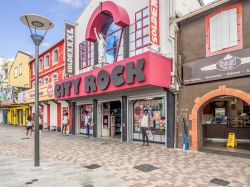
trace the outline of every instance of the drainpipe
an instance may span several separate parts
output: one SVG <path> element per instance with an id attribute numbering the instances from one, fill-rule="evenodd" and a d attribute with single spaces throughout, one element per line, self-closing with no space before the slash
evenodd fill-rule
<path id="1" fill-rule="evenodd" d="M 180 31 L 178 26 L 175 21 L 175 63 L 176 61 L 175 66 L 175 72 L 174 77 L 176 81 L 177 89 L 176 89 L 178 92 L 179 94 L 179 83 L 180 85 L 178 78 L 177 79 L 178 75 L 176 70 L 176 68 L 177 70 L 176 65 L 180 64 L 179 59 L 179 33 Z M 178 148 L 178 119 L 177 115 L 178 109 L 178 95 L 176 95 L 175 100 L 176 101 L 175 104 L 175 115 L 176 119 L 175 132 L 175 148 Z"/>
<path id="2" fill-rule="evenodd" d="M 170 0 L 168 4 L 169 8 L 169 22 L 170 20 L 169 27 L 169 34 L 168 39 L 172 44 L 172 53 L 173 57 L 172 66 L 172 73 L 171 71 L 172 82 L 169 88 L 169 89 L 173 94 L 174 92 L 175 106 L 175 125 L 174 144 L 174 148 L 177 148 L 178 146 L 178 127 L 177 122 L 178 124 L 177 113 L 177 95 L 179 92 L 179 85 L 177 77 L 176 65 L 178 61 L 177 58 L 178 58 L 178 54 L 177 37 L 179 29 L 174 19 L 175 17 L 175 2 L 172 0 Z M 174 26 L 174 36 L 172 36 L 170 31 L 171 31 L 172 26 Z"/>

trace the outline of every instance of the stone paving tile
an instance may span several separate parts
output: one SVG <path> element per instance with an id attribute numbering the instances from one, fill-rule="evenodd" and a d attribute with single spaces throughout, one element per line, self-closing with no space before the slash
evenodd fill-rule
<path id="1" fill-rule="evenodd" d="M 73 185 L 78 185 L 82 186 L 84 181 L 91 185 L 98 179 L 99 183 L 94 186 L 134 186 L 172 186 L 215 186 L 208 181 L 214 178 L 221 178 L 230 182 L 229 186 L 239 187 L 243 186 L 250 187 L 250 159 L 241 158 L 198 152 L 184 152 L 181 150 L 165 149 L 163 145 L 152 144 L 148 147 L 144 146 L 137 142 L 129 143 L 122 143 L 118 141 L 87 138 L 80 136 L 66 136 L 53 132 L 44 132 L 40 142 L 41 156 L 41 164 L 49 175 L 53 175 L 53 168 L 57 167 L 60 175 L 68 175 L 77 178 L 77 182 Z M 5 126 L 0 126 L 0 158 L 3 158 L 3 165 L 5 168 L 9 157 L 17 158 L 33 159 L 33 139 L 19 140 L 25 137 L 25 129 L 21 128 Z M 159 168 L 159 169 L 146 173 L 139 171 L 133 167 L 141 164 L 149 164 Z M 101 165 L 101 168 L 89 170 L 82 166 L 96 164 Z M 74 171 L 77 173 L 83 172 L 81 175 L 74 175 Z M 68 185 L 73 186 L 68 183 L 62 183 L 62 185 Z M 88 176 L 93 180 L 87 180 L 86 176 Z M 18 164 L 18 159 L 17 160 L 13 163 Z M 0 172 L 2 167 L 0 161 Z M 85 177 L 80 178 L 83 173 Z M 62 168 L 67 165 L 67 169 Z M 23 167 L 19 166 L 19 170 Z M 1 185 L 1 177 L 0 179 L 0 187 Z"/>

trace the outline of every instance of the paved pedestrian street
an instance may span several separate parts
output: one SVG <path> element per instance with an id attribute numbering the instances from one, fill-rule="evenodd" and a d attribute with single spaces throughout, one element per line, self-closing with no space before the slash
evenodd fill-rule
<path id="1" fill-rule="evenodd" d="M 33 146 L 34 138 L 30 139 L 25 139 L 25 129 L 20 127 L 4 126 L 0 124 L 0 186 L 61 186 L 72 186 L 101 187 L 105 186 L 109 187 L 113 186 L 117 187 L 130 186 L 134 187 L 159 186 L 219 186 L 210 182 L 214 178 L 222 179 L 231 182 L 226 186 L 245 187 L 250 186 L 250 159 L 199 152 L 184 151 L 177 149 L 165 149 L 163 145 L 152 144 L 149 146 L 141 146 L 141 142 L 124 143 L 114 140 L 108 140 L 92 138 L 88 138 L 81 136 L 64 135 L 54 132 L 43 132 L 40 144 L 41 156 L 41 167 L 33 167 Z M 147 164 L 144 168 L 141 164 Z M 28 182 L 32 182 L 32 184 L 25 184 Z M 138 170 L 140 168 L 146 172 Z"/>

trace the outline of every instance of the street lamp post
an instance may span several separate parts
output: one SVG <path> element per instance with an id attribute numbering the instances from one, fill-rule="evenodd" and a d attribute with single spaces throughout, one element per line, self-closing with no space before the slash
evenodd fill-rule
<path id="1" fill-rule="evenodd" d="M 40 155 L 39 132 L 39 65 L 38 61 L 39 55 L 39 47 L 43 40 L 46 34 L 49 29 L 53 28 L 53 23 L 48 19 L 44 17 L 38 15 L 32 14 L 28 14 L 30 15 L 22 15 L 20 19 L 22 23 L 29 27 L 30 33 L 31 33 L 31 37 L 35 45 L 35 120 L 35 124 L 34 153 L 34 165 L 38 167 L 39 165 L 40 167 Z M 37 30 L 43 30 L 45 31 L 43 35 L 37 34 Z"/>

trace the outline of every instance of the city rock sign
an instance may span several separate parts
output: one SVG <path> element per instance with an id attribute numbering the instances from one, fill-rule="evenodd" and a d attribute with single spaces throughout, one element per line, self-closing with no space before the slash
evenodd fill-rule
<path id="1" fill-rule="evenodd" d="M 137 82 L 141 82 L 145 81 L 145 76 L 143 71 L 145 60 L 144 58 L 137 60 L 137 62 L 136 67 L 134 62 L 130 62 L 125 65 L 118 65 L 114 67 L 113 68 L 111 72 L 111 73 L 106 70 L 100 70 L 97 75 L 98 76 L 92 75 L 88 75 L 84 77 L 78 77 L 72 80 L 67 81 L 63 83 L 56 84 L 54 89 L 55 97 L 59 98 L 62 97 L 67 96 L 71 96 L 71 91 L 73 91 L 75 95 L 79 94 L 79 89 L 84 89 L 85 93 L 88 93 L 95 92 L 99 89 L 103 91 L 107 89 L 110 84 L 112 84 L 116 87 L 119 87 L 125 84 L 133 84 L 136 76 Z M 84 81 L 84 86 L 80 87 L 81 80 L 82 81 Z"/>

